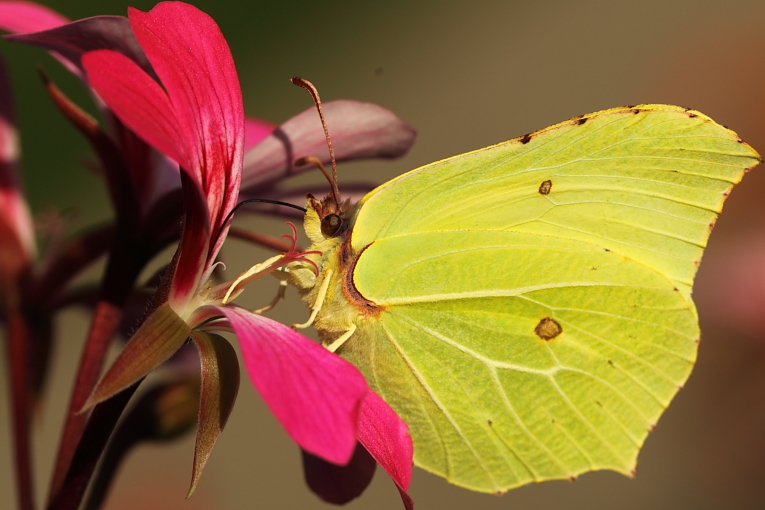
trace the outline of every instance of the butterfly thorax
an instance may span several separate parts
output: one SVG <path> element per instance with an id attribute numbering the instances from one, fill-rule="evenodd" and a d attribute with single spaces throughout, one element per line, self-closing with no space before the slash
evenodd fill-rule
<path id="1" fill-rule="evenodd" d="M 318 275 L 313 266 L 304 262 L 296 262 L 289 265 L 290 282 L 298 288 L 302 298 L 311 309 L 321 306 L 314 321 L 314 326 L 318 332 L 323 343 L 329 343 L 338 336 L 349 330 L 354 323 L 368 315 L 375 306 L 357 292 L 352 281 L 353 267 L 358 255 L 351 248 L 350 237 L 352 230 L 352 224 L 357 209 L 356 205 L 347 201 L 337 207 L 329 196 L 321 201 L 308 195 L 304 225 L 307 236 L 312 243 L 307 252 L 320 252 L 305 256 L 317 265 Z M 338 225 L 327 227 L 327 218 L 332 215 L 336 216 L 342 223 Z M 320 291 L 329 277 L 325 298 L 318 304 Z"/>

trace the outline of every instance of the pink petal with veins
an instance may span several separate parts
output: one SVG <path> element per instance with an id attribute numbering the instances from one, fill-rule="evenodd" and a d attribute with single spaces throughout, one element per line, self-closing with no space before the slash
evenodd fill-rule
<path id="1" fill-rule="evenodd" d="M 244 116 L 241 92 L 233 59 L 225 39 L 212 18 L 193 6 L 179 2 L 162 2 L 146 13 L 130 8 L 129 17 L 135 35 L 167 91 L 184 141 L 187 164 L 185 168 L 201 186 L 207 201 L 211 230 L 214 234 L 218 231 L 227 215 L 236 206 L 241 175 L 244 140 Z M 216 246 L 212 247 L 208 264 L 217 252 L 223 235 Z"/>
<path id="2" fill-rule="evenodd" d="M 146 142 L 187 169 L 189 164 L 183 133 L 170 100 L 162 87 L 134 62 L 122 54 L 111 50 L 97 50 L 83 55 L 82 62 L 89 84 L 120 120 Z M 180 313 L 197 288 L 207 259 L 210 231 L 208 213 L 201 183 L 193 181 L 194 176 L 187 173 L 185 180 L 189 182 L 191 189 L 184 189 L 186 214 L 169 299 L 174 310 Z"/>
<path id="3" fill-rule="evenodd" d="M 130 23 L 138 41 L 160 80 L 164 89 L 124 55 L 105 50 L 88 53 L 82 59 L 91 85 L 121 120 L 151 145 L 178 162 L 185 172 L 184 187 L 192 186 L 194 190 L 184 190 L 186 212 L 183 231 L 170 293 L 171 306 L 179 312 L 201 283 L 208 278 L 218 251 L 229 229 L 224 221 L 237 202 L 244 142 L 244 119 L 241 92 L 233 60 L 226 41 L 212 18 L 193 6 L 180 2 L 163 2 L 147 13 L 130 8 L 129 13 Z"/>
<path id="4" fill-rule="evenodd" d="M 401 495 L 403 503 L 407 510 L 413 509 L 413 501 L 407 493 L 412 476 L 413 448 L 412 441 L 406 424 L 380 396 L 370 389 L 362 404 L 359 416 L 359 441 L 391 477 L 396 485 Z"/>
<path id="5" fill-rule="evenodd" d="M 167 95 L 159 84 L 155 81 L 134 62 L 123 54 L 110 50 L 98 50 L 83 54 L 82 61 L 90 85 L 122 122 L 135 132 L 148 143 L 183 166 L 189 163 L 185 154 L 182 133 Z"/>
<path id="6" fill-rule="evenodd" d="M 288 327 L 274 321 L 238 308 L 217 307 L 218 311 L 227 317 L 239 340 L 246 370 L 252 382 L 268 406 L 293 440 L 306 451 L 337 464 L 348 464 L 355 449 L 360 406 L 368 391 L 363 375 L 351 364 Z"/>

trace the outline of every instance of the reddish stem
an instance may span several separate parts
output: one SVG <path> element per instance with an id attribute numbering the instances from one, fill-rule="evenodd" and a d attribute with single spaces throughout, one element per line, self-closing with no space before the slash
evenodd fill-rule
<path id="1" fill-rule="evenodd" d="M 80 507 L 83 497 L 93 473 L 122 412 L 142 380 L 140 380 L 108 400 L 97 405 L 92 411 L 82 434 L 83 440 L 77 446 L 70 465 L 59 489 L 48 505 L 48 510 L 76 510 Z"/>
<path id="2" fill-rule="evenodd" d="M 18 489 L 19 506 L 20 510 L 33 510 L 34 508 L 29 428 L 30 421 L 29 392 L 27 385 L 27 370 L 28 362 L 27 358 L 28 328 L 20 311 L 14 303 L 8 303 L 6 310 L 6 323 L 8 343 L 8 356 L 12 407 L 17 485 Z"/>
<path id="3" fill-rule="evenodd" d="M 96 121 L 65 96 L 44 74 L 43 80 L 47 90 L 54 103 L 64 115 L 90 142 L 104 167 L 107 184 L 116 213 L 115 237 L 111 246 L 106 271 L 102 281 L 97 302 L 70 401 L 58 454 L 52 477 L 49 501 L 70 502 L 69 496 L 59 494 L 68 472 L 79 467 L 72 464 L 90 413 L 79 413 L 97 383 L 111 339 L 116 332 L 123 315 L 123 307 L 144 264 L 148 261 L 151 250 L 140 237 L 143 217 L 131 174 L 125 163 L 124 155 Z M 87 476 L 83 475 L 84 490 L 90 475 L 86 470 Z M 77 494 L 78 486 L 71 494 Z"/>
<path id="4" fill-rule="evenodd" d="M 53 476 L 50 495 L 52 497 L 60 490 L 90 413 L 79 413 L 98 380 L 111 339 L 116 331 L 122 317 L 122 308 L 101 300 L 96 306 L 83 353 L 81 358 L 76 380 L 70 401 Z"/>
<path id="5" fill-rule="evenodd" d="M 292 250 L 293 245 L 272 237 L 243 229 L 234 227 L 231 227 L 228 234 L 228 237 L 234 237 L 244 240 L 279 251 L 288 252 Z"/>
<path id="6" fill-rule="evenodd" d="M 105 274 L 99 290 L 99 299 L 94 309 L 94 313 L 74 385 L 52 478 L 49 496 L 49 501 L 57 497 L 67 473 L 71 468 L 72 460 L 81 438 L 90 413 L 79 413 L 93 390 L 99 378 L 110 343 L 116 332 L 123 316 L 123 308 L 137 278 L 149 255 L 150 251 L 143 248 L 141 244 L 129 235 L 120 235 L 119 225 Z"/>
<path id="7" fill-rule="evenodd" d="M 40 275 L 34 278 L 30 291 L 27 295 L 27 299 L 43 306 L 54 306 L 61 293 L 62 289 L 77 275 L 105 253 L 114 244 L 115 226 L 110 224 L 101 226 L 67 240 L 46 262 L 43 267 Z"/>

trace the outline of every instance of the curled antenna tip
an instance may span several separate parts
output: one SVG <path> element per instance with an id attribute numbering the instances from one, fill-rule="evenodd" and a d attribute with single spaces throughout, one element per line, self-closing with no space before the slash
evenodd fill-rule
<path id="1" fill-rule="evenodd" d="M 296 76 L 289 79 L 292 83 L 301 87 L 308 91 L 312 97 L 319 115 L 322 126 L 324 131 L 331 162 L 332 170 L 331 180 L 321 165 L 322 172 L 328 177 L 332 191 L 332 195 L 336 205 L 340 206 L 340 195 L 337 183 L 337 177 L 336 160 L 329 133 L 321 106 L 321 101 L 316 87 L 309 81 Z"/>
<path id="2" fill-rule="evenodd" d="M 309 81 L 297 76 L 295 76 L 289 79 L 295 85 L 299 86 L 307 90 L 313 94 L 318 94 L 316 87 Z"/>

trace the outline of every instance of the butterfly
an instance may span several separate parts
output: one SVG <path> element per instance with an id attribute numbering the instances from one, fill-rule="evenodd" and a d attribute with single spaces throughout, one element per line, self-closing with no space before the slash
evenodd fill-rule
<path id="1" fill-rule="evenodd" d="M 312 310 L 311 320 L 324 344 L 357 366 L 370 384 L 409 425 L 415 448 L 415 464 L 458 485 L 482 492 L 501 492 L 532 481 L 571 477 L 598 468 L 633 474 L 639 449 L 678 389 L 685 383 L 695 362 L 699 332 L 697 312 L 691 298 L 692 282 L 713 225 L 733 185 L 762 158 L 734 133 L 698 111 L 667 105 L 638 105 L 584 115 L 513 140 L 423 166 L 377 187 L 356 204 L 341 201 L 334 191 L 321 201 L 309 195 L 305 223 L 313 263 L 293 262 L 288 276 Z"/>

